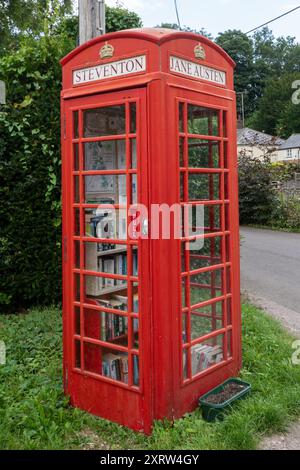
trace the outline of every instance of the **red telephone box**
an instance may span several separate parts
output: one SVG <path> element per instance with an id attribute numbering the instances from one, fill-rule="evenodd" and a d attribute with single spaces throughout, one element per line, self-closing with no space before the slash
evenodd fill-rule
<path id="1" fill-rule="evenodd" d="M 62 124 L 63 187 L 63 262 L 64 374 L 65 390 L 74 406 L 134 429 L 150 433 L 154 419 L 178 418 L 195 408 L 200 396 L 229 377 L 237 374 L 241 365 L 238 194 L 236 148 L 236 104 L 233 83 L 234 63 L 224 51 L 206 38 L 195 34 L 161 29 L 138 29 L 117 32 L 96 38 L 77 48 L 63 59 Z M 180 226 L 189 227 L 175 234 L 175 212 L 171 213 L 174 207 L 183 208 Z M 149 214 L 131 213 L 127 208 L 137 203 L 146 208 Z M 165 237 L 163 225 L 169 223 L 170 235 Z M 202 215 L 202 222 L 194 215 L 198 212 Z"/>

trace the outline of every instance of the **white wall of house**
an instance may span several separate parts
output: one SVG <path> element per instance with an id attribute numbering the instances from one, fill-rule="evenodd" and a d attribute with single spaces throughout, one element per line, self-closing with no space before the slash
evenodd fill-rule
<path id="1" fill-rule="evenodd" d="M 296 161 L 296 162 L 300 161 L 300 148 L 295 148 L 291 149 L 280 149 L 278 152 L 278 161 Z"/>
<path id="2" fill-rule="evenodd" d="M 252 146 L 238 145 L 238 153 L 239 155 L 243 154 L 249 157 L 250 158 L 256 158 L 262 160 L 266 156 L 267 156 L 271 158 L 271 162 L 275 162 L 279 161 L 279 151 L 277 147 L 275 150 L 274 146 L 268 147 L 270 146 Z"/>

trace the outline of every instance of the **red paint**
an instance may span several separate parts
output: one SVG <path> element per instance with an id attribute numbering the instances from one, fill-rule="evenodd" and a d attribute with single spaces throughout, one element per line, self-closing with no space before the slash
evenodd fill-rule
<path id="1" fill-rule="evenodd" d="M 224 51 L 207 39 L 194 34 L 155 29 L 123 31 L 96 38 L 76 49 L 63 59 L 62 128 L 63 238 L 64 242 L 63 273 L 64 378 L 65 392 L 70 395 L 72 404 L 89 412 L 149 434 L 155 419 L 178 418 L 196 407 L 199 396 L 229 377 L 237 374 L 241 366 L 241 329 L 240 308 L 238 190 L 236 149 L 236 105 L 233 87 L 233 62 Z M 84 203 L 84 177 L 95 173 L 83 173 L 83 142 L 107 140 L 107 138 L 83 139 L 82 131 L 74 140 L 72 112 L 79 110 L 79 129 L 82 129 L 82 117 L 85 109 L 125 104 L 128 119 L 129 103 L 137 103 L 137 159 L 138 201 L 150 208 L 151 204 L 172 204 L 180 202 L 179 172 L 185 182 L 184 195 L 187 199 L 189 135 L 187 131 L 187 109 L 191 104 L 217 110 L 219 121 L 219 136 L 213 137 L 199 136 L 204 140 L 218 142 L 220 159 L 219 168 L 197 169 L 194 174 L 220 175 L 220 190 L 217 199 L 213 194 L 212 178 L 208 176 L 210 194 L 214 200 L 204 202 L 207 208 L 220 206 L 221 218 L 219 229 L 207 237 L 222 236 L 222 253 L 219 262 L 222 278 L 222 291 L 219 299 L 222 303 L 222 324 L 217 331 L 224 335 L 223 352 L 225 360 L 191 378 L 191 354 L 187 364 L 188 378 L 183 377 L 182 347 L 188 351 L 204 338 L 214 344 L 216 334 L 213 330 L 198 340 L 188 337 L 191 327 L 191 298 L 187 290 L 188 308 L 181 307 L 181 278 L 189 280 L 194 288 L 198 282 L 191 282 L 188 271 L 181 273 L 180 240 L 140 240 L 126 244 L 139 246 L 139 349 L 125 349 L 131 358 L 134 354 L 139 356 L 140 387 L 133 386 L 134 362 L 129 361 L 129 385 L 101 375 L 101 345 L 123 351 L 118 341 L 114 347 L 100 338 L 101 322 L 96 312 L 102 309 L 91 299 L 86 298 L 83 280 L 87 273 L 92 274 L 92 270 L 84 270 L 84 241 L 98 241 L 85 235 L 84 208 L 94 206 Z M 146 54 L 147 66 L 146 72 L 73 86 L 71 71 Z M 169 55 L 185 59 L 226 73 L 227 85 L 223 86 L 169 72 Z M 184 166 L 179 170 L 179 103 L 183 106 L 185 127 L 180 135 L 184 142 Z M 107 40 L 114 48 L 114 57 L 102 61 L 98 53 Z M 194 48 L 200 41 L 206 52 L 206 60 L 195 59 Z M 132 136 L 127 118 L 125 132 L 127 163 Z M 82 212 L 80 233 L 76 235 L 74 213 L 76 209 Z M 76 142 L 79 147 L 79 168 L 73 168 L 73 146 Z M 187 312 L 187 336 L 183 347 L 182 311 Z M 74 239 L 80 243 L 80 266 L 75 266 Z M 79 202 L 74 202 L 74 176 L 80 180 Z M 217 274 L 210 274 L 211 282 L 209 289 L 212 294 L 217 290 Z M 80 310 L 81 330 L 77 332 L 74 311 L 76 305 Z M 80 279 L 80 297 L 76 301 L 74 277 L 77 273 Z M 130 272 L 127 277 L 129 298 L 136 278 Z M 125 170 L 115 172 L 126 176 L 128 193 L 131 170 L 128 165 Z M 75 339 L 80 346 L 81 363 L 75 363 Z M 215 257 L 216 243 L 212 241 L 209 256 L 210 261 Z M 232 354 L 227 354 L 227 338 L 232 335 Z M 208 209 L 210 228 L 217 209 Z M 200 306 L 210 305 L 210 310 L 214 313 L 213 301 L 208 298 Z M 232 322 L 226 321 L 230 301 Z M 215 329 L 218 321 L 215 312 L 211 321 Z M 224 150 L 227 146 L 227 168 L 224 167 Z M 129 323 L 133 323 L 136 314 L 129 312 Z M 133 250 L 128 250 L 128 264 L 133 256 Z M 132 340 L 134 332 L 128 331 L 128 342 Z M 200 276 L 204 273 L 203 268 L 196 272 Z M 226 123 L 227 134 L 222 133 Z M 186 263 L 191 259 L 188 251 Z M 110 307 L 103 310 L 113 313 Z M 210 154 L 213 146 L 208 145 Z M 132 310 L 131 302 L 127 307 Z M 84 325 L 84 308 L 86 320 Z"/>

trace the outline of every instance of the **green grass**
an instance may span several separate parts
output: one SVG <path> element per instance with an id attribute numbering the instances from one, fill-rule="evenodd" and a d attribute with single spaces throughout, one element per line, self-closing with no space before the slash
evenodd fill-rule
<path id="1" fill-rule="evenodd" d="M 300 233 L 300 228 L 286 228 L 270 225 L 269 225 L 249 224 L 247 225 L 242 225 L 245 227 L 255 228 L 259 229 L 276 231 L 280 232 L 295 233 Z"/>
<path id="2" fill-rule="evenodd" d="M 212 424 L 203 421 L 199 409 L 172 424 L 168 422 L 157 422 L 151 437 L 146 437 L 68 406 L 68 400 L 63 396 L 61 376 L 61 312 L 57 309 L 33 310 L 27 314 L 4 316 L 0 316 L 0 339 L 5 341 L 7 348 L 7 364 L 0 367 L 0 449 L 68 449 L 77 448 L 120 449 L 221 449 L 254 449 L 263 435 L 284 430 L 289 422 L 300 414 L 300 366 L 291 365 L 292 346 L 293 338 L 284 331 L 278 323 L 253 306 L 246 304 L 243 308 L 243 348 L 244 366 L 241 377 L 252 384 L 253 392 L 250 398 L 239 403 L 223 422 Z"/>

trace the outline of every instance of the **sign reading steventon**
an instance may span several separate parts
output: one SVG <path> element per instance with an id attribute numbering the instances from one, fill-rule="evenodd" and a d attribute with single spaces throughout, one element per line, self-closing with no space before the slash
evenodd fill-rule
<path id="1" fill-rule="evenodd" d="M 129 75 L 141 72 L 146 72 L 146 55 L 142 55 L 134 57 L 107 63 L 97 65 L 73 71 L 73 85 L 78 85 L 95 81 L 107 79 L 117 77 Z"/>
<path id="2" fill-rule="evenodd" d="M 204 80 L 210 82 L 221 85 L 226 86 L 226 72 L 209 67 L 184 59 L 173 56 L 170 56 L 170 62 L 169 64 L 171 72 L 187 76 L 196 79 Z"/>

